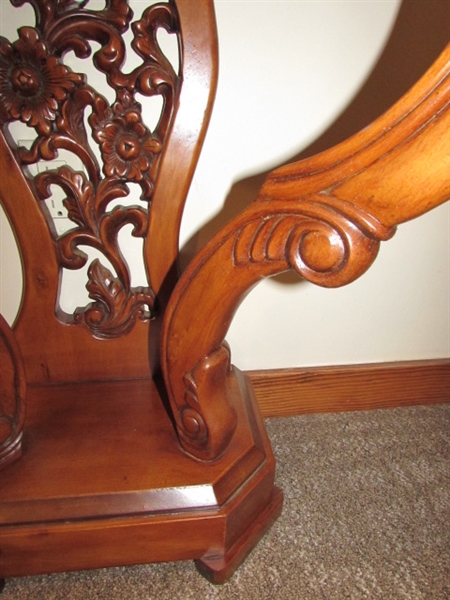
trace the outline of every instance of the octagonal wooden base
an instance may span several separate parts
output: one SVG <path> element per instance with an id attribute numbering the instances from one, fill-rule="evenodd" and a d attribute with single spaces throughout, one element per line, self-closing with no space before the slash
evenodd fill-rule
<path id="1" fill-rule="evenodd" d="M 238 428 L 228 452 L 212 464 L 194 461 L 180 449 L 172 424 L 154 382 L 146 380 L 34 387 L 29 390 L 22 459 L 2 471 L 0 487 L 0 577 L 7 577 L 164 561 L 195 559 L 200 572 L 215 584 L 226 581 L 281 512 L 282 495 L 274 485 L 274 459 L 250 384 L 237 369 L 233 374 L 236 394 L 240 396 Z"/>

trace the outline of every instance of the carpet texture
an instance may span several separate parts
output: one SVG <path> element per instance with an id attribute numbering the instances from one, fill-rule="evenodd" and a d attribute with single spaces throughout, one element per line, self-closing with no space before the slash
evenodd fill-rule
<path id="1" fill-rule="evenodd" d="M 277 483 L 285 493 L 285 504 L 282 516 L 229 582 L 222 586 L 214 586 L 202 579 L 191 562 L 160 564 L 7 580 L 1 600 L 135 600 L 203 600 L 343 600 L 347 599 L 394 600 L 450 600 L 450 405 L 431 406 L 377 411 L 303 416 L 267 420 L 267 426 L 277 459 Z"/>

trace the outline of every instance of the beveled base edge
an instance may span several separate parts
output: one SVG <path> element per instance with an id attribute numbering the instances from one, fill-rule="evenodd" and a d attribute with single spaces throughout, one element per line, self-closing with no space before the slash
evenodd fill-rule
<path id="1" fill-rule="evenodd" d="M 282 501 L 281 493 L 274 487 L 275 463 L 272 451 L 249 380 L 236 370 L 236 394 L 240 396 L 242 427 L 229 449 L 233 462 L 222 459 L 220 480 L 214 487 L 218 500 L 215 506 L 186 506 L 181 510 L 160 506 L 158 510 L 132 512 L 113 516 L 98 511 L 89 518 L 80 515 L 71 519 L 42 519 L 38 521 L 6 524 L 0 527 L 0 578 L 13 577 L 180 560 L 200 560 L 212 574 L 207 576 L 211 581 L 224 582 L 234 571 L 280 514 Z M 217 466 L 203 465 L 206 478 L 216 472 Z M 223 557 L 220 566 L 214 557 Z M 180 473 L 180 486 L 186 474 Z M 113 491 L 108 500 L 114 501 Z M 181 458 L 183 466 L 187 459 Z"/>
<path id="2" fill-rule="evenodd" d="M 187 510 L 181 514 L 128 518 L 95 520 L 79 522 L 5 527 L 0 532 L 0 549 L 2 553 L 2 565 L 0 569 L 0 578 L 43 574 L 159 562 L 198 559 L 199 570 L 206 578 L 215 583 L 223 583 L 232 575 L 280 514 L 282 505 L 282 493 L 271 484 L 273 477 L 273 469 L 266 463 L 236 494 L 233 499 L 218 510 Z M 234 540 L 229 548 L 229 539 Z"/>

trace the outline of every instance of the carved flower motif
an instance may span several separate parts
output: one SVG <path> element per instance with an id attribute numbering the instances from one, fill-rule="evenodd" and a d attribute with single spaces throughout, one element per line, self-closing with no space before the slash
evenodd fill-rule
<path id="1" fill-rule="evenodd" d="M 83 82 L 83 77 L 70 71 L 57 57 L 49 53 L 46 43 L 40 39 L 39 33 L 31 27 L 24 27 L 19 30 L 19 39 L 12 44 L 4 38 L 0 36 L 0 99 L 1 111 L 7 120 L 19 119 L 30 126 L 35 127 L 40 134 L 48 135 L 51 131 L 52 123 L 55 119 L 60 104 L 75 87 Z"/>
<path id="2" fill-rule="evenodd" d="M 149 177 L 149 170 L 155 154 L 161 151 L 161 144 L 157 139 L 153 138 L 151 133 L 141 120 L 140 105 L 129 99 L 115 103 L 111 110 L 107 110 L 107 118 L 100 120 L 95 117 L 91 120 L 94 132 L 94 137 L 99 144 L 104 162 L 104 171 L 107 176 L 115 176 L 144 184 L 150 190 L 152 186 Z"/>

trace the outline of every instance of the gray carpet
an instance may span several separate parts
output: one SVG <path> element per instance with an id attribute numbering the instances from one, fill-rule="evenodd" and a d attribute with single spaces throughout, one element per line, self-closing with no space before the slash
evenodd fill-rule
<path id="1" fill-rule="evenodd" d="M 182 599 L 271 600 L 362 599 L 379 600 L 450 600 L 450 405 L 433 406 L 377 411 L 271 419 L 267 424 L 278 462 L 277 479 L 285 494 L 285 507 L 280 519 L 230 581 L 219 588 L 202 579 L 191 562 L 151 565 L 8 580 L 1 600 L 105 599 L 112 600 Z"/>

